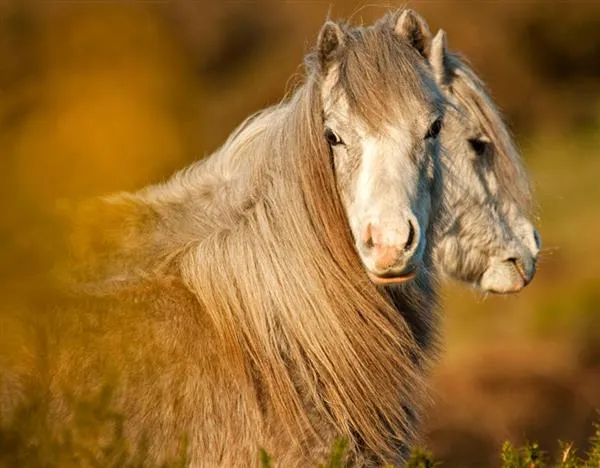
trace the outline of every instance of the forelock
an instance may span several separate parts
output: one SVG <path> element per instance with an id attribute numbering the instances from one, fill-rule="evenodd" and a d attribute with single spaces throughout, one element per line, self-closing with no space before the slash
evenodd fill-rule
<path id="1" fill-rule="evenodd" d="M 351 111 L 364 120 L 367 125 L 374 129 L 380 128 L 382 123 L 394 125 L 396 116 L 401 112 L 405 115 L 414 115 L 428 107 L 431 112 L 443 113 L 445 99 L 439 91 L 424 59 L 411 47 L 394 33 L 387 23 L 381 22 L 367 28 L 346 29 L 347 38 L 344 52 L 340 54 L 339 61 L 336 65 L 335 80 L 332 87 L 333 98 L 343 96 L 350 107 Z"/>

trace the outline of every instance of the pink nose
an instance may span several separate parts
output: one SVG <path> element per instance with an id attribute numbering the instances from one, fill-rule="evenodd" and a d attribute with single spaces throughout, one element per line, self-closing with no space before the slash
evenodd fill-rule
<path id="1" fill-rule="evenodd" d="M 363 235 L 363 244 L 371 257 L 376 270 L 382 273 L 385 273 L 397 267 L 404 268 L 405 265 L 412 256 L 418 245 L 418 237 L 414 226 L 414 222 L 408 221 L 405 229 L 394 229 L 386 231 L 376 224 L 368 223 Z"/>

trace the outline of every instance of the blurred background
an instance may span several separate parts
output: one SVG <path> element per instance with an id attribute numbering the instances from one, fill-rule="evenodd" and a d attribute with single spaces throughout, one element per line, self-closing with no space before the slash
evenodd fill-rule
<path id="1" fill-rule="evenodd" d="M 133 189 L 165 179 L 174 171 L 214 151 L 248 114 L 280 100 L 302 74 L 302 58 L 313 43 L 325 17 L 352 18 L 353 23 L 370 23 L 391 8 L 406 3 L 366 6 L 354 0 L 285 2 L 274 0 L 234 1 L 203 0 L 123 1 L 52 1 L 0 0 L 0 290 L 3 308 L 17 308 L 40 268 L 50 261 L 51 230 L 47 218 L 59 200 Z M 517 443 L 537 439 L 548 452 L 557 450 L 556 439 L 576 441 L 582 449 L 599 417 L 600 389 L 600 2 L 513 1 L 509 2 L 438 1 L 408 2 L 427 19 L 433 31 L 446 29 L 451 49 L 462 51 L 487 83 L 511 126 L 533 180 L 544 247 L 537 276 L 531 285 L 517 296 L 485 297 L 458 283 L 444 287 L 444 352 L 433 378 L 434 403 L 427 424 L 426 444 L 447 467 L 492 466 L 498 464 L 498 451 L 505 438 Z M 12 333 L 0 314 L 0 328 L 17 343 L 18 332 Z"/>

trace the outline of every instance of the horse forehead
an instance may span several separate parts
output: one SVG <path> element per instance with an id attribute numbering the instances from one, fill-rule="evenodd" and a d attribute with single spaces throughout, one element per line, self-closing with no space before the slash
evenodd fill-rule
<path id="1" fill-rule="evenodd" d="M 362 137 L 361 146 L 364 159 L 372 158 L 373 162 L 370 167 L 375 167 L 379 164 L 388 165 L 396 161 L 398 156 L 404 156 L 409 153 L 412 145 L 410 129 L 397 126 L 386 126 L 380 134 L 366 134 Z M 395 173 L 393 170 L 386 175 L 390 178 Z M 386 155 L 391 157 L 385 157 Z"/>
<path id="2" fill-rule="evenodd" d="M 449 94 L 448 101 L 451 105 L 447 106 L 444 116 L 444 125 L 442 129 L 444 137 L 448 141 L 454 142 L 469 138 L 477 138 L 482 136 L 483 132 L 483 128 L 479 120 L 461 103 Z"/>
<path id="3" fill-rule="evenodd" d="M 352 115 L 348 99 L 343 93 L 333 93 L 324 97 L 323 102 L 323 114 L 326 121 L 337 121 L 340 123 L 350 123 Z"/>
<path id="4" fill-rule="evenodd" d="M 504 163 L 503 165 L 497 165 L 494 169 L 496 173 L 506 170 L 508 165 L 517 171 L 519 170 L 520 158 L 519 152 L 501 115 L 495 106 L 491 98 L 485 90 L 470 80 L 466 80 L 473 92 L 464 97 L 465 102 L 463 107 L 467 107 L 470 118 L 467 120 L 472 129 L 477 132 L 476 137 L 487 136 L 500 154 L 496 155 L 496 159 L 501 158 Z"/>
<path id="5" fill-rule="evenodd" d="M 325 110 L 332 107 L 335 101 L 339 100 L 339 93 L 334 92 L 337 82 L 339 78 L 339 65 L 335 64 L 336 65 L 332 65 L 325 75 L 322 81 L 321 88 L 321 97 L 323 104 Z"/>
<path id="6" fill-rule="evenodd" d="M 491 98 L 487 93 L 485 89 L 466 73 L 460 73 L 456 84 L 458 93 L 456 97 L 452 96 L 453 100 L 472 126 L 477 126 L 479 130 L 485 131 L 487 127 L 492 126 L 498 129 L 504 129 L 504 123 Z M 497 135 L 486 135 L 491 138 Z"/>
<path id="7" fill-rule="evenodd" d="M 436 113 L 446 104 L 446 98 L 439 91 L 433 81 L 427 80 L 422 75 L 419 81 L 406 86 L 400 86 L 396 89 L 386 86 L 381 87 L 382 92 L 386 93 L 384 100 L 387 104 L 380 111 L 385 112 L 388 116 L 382 116 L 382 120 L 402 121 L 415 121 L 421 117 Z M 325 118 L 332 116 L 343 117 L 350 119 L 353 115 L 347 90 L 339 81 L 339 65 L 333 65 L 323 79 L 321 86 L 321 99 Z M 375 105 L 366 100 L 360 103 L 360 107 L 371 108 Z M 360 100 L 362 96 L 354 96 L 354 98 Z M 385 81 L 385 77 L 381 77 L 382 81 Z"/>
<path id="8" fill-rule="evenodd" d="M 383 138 L 387 136 L 392 138 L 409 137 L 413 128 L 423 126 L 427 121 L 436 118 L 439 113 L 438 106 L 431 100 L 423 99 L 416 96 L 401 96 L 393 95 L 389 97 L 389 106 L 379 111 L 383 114 L 379 123 L 374 129 L 368 122 L 366 118 L 361 117 L 359 110 L 352 107 L 343 89 L 335 92 L 327 96 L 323 103 L 323 114 L 325 120 L 343 126 L 351 126 L 357 135 L 365 138 L 370 137 Z M 367 107 L 371 104 L 365 101 L 360 107 Z"/>

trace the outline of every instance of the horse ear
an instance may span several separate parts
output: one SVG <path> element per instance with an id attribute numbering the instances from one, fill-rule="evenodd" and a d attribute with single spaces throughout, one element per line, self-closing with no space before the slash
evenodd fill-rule
<path id="1" fill-rule="evenodd" d="M 335 23 L 331 21 L 327 21 L 323 26 L 319 34 L 317 42 L 317 51 L 319 63 L 323 71 L 327 71 L 327 70 L 333 61 L 338 55 L 344 43 L 344 34 L 341 28 Z"/>
<path id="2" fill-rule="evenodd" d="M 446 83 L 449 74 L 448 71 L 448 64 L 447 62 L 448 52 L 446 34 L 444 30 L 440 29 L 432 40 L 429 61 L 435 76 L 436 82 L 440 85 Z"/>
<path id="3" fill-rule="evenodd" d="M 431 33 L 428 25 L 424 18 L 413 10 L 411 9 L 405 9 L 397 18 L 394 27 L 394 32 L 417 50 L 423 57 L 427 58 L 429 55 L 429 51 L 431 43 Z"/>

